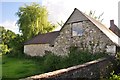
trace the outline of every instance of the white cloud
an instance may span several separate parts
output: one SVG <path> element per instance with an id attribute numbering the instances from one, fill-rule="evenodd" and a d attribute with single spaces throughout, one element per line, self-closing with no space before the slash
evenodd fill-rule
<path id="1" fill-rule="evenodd" d="M 43 0 L 42 5 L 46 6 L 49 12 L 49 20 L 54 23 L 59 22 L 62 20 L 64 22 L 66 21 L 74 9 L 74 8 L 78 8 L 79 10 L 83 12 L 87 12 L 87 13 L 91 10 L 96 11 L 96 16 L 98 16 L 103 12 L 104 12 L 103 19 L 104 17 L 103 24 L 104 24 L 108 26 L 108 27 L 110 26 L 109 23 L 110 20 L 113 19 L 115 20 L 115 24 L 118 25 L 118 1 L 120 0 Z"/>
<path id="2" fill-rule="evenodd" d="M 2 23 L 0 23 L 0 26 L 2 26 L 6 29 L 10 30 L 16 33 L 19 33 L 19 29 L 17 25 L 16 26 L 16 21 L 6 21 Z"/>
<path id="3" fill-rule="evenodd" d="M 20 0 L 1 0 L 1 2 L 39 2 L 39 0 L 33 0 L 35 1 L 31 0 L 22 0 L 24 1 Z"/>

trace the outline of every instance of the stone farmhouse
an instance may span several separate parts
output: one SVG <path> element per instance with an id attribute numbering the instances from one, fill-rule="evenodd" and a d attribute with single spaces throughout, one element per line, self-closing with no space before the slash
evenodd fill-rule
<path id="1" fill-rule="evenodd" d="M 92 53 L 101 52 L 108 52 L 114 54 L 119 51 L 120 51 L 120 31 L 118 27 L 114 24 L 114 20 L 110 20 L 110 28 L 108 28 L 102 24 L 98 21 L 92 18 L 84 13 L 80 11 L 76 8 L 74 10 L 63 26 L 60 31 L 48 32 L 50 33 L 43 34 L 39 34 L 33 38 L 24 43 L 24 53 L 31 56 L 42 56 L 48 51 L 52 52 L 57 55 L 62 55 L 60 56 L 67 55 L 69 52 L 69 48 L 72 47 L 76 47 L 81 50 L 88 50 Z"/>

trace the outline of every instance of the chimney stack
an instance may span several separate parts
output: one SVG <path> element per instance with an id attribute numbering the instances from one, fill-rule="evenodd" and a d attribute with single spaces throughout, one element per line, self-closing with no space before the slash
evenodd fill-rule
<path id="1" fill-rule="evenodd" d="M 109 29 L 113 31 L 114 33 L 116 28 L 116 26 L 115 28 L 114 20 L 110 20 L 110 28 Z"/>
<path id="2" fill-rule="evenodd" d="M 109 29 L 118 36 L 120 37 L 120 31 L 118 27 L 114 24 L 114 20 L 110 20 L 110 28 Z"/>
<path id="3" fill-rule="evenodd" d="M 110 20 L 110 27 L 114 26 L 114 20 Z"/>

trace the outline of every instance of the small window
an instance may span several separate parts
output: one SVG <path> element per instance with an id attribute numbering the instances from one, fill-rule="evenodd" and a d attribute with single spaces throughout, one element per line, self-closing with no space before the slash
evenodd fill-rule
<path id="1" fill-rule="evenodd" d="M 72 36 L 82 36 L 83 34 L 83 29 L 82 22 L 78 22 L 80 23 L 73 23 L 72 26 Z"/>

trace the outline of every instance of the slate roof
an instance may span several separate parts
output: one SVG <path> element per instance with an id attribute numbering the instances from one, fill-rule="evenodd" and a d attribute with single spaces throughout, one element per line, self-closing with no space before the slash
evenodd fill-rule
<path id="1" fill-rule="evenodd" d="M 39 34 L 33 38 L 24 43 L 24 45 L 33 44 L 52 44 L 59 34 L 60 31 L 53 31 L 55 32 L 51 32 L 44 34 Z"/>
<path id="2" fill-rule="evenodd" d="M 89 20 L 101 30 L 105 35 L 117 45 L 120 46 L 120 38 L 113 32 L 101 23 L 100 22 L 85 14 L 80 11 L 76 8 L 75 8 L 73 12 L 63 26 L 60 31 L 56 31 L 44 34 L 40 34 L 28 41 L 24 43 L 25 45 L 30 44 L 48 44 L 46 43 L 50 44 L 53 43 L 56 38 L 58 37 L 60 32 L 69 20 L 71 16 L 75 11 L 76 9 L 78 11 L 85 17 Z"/>

